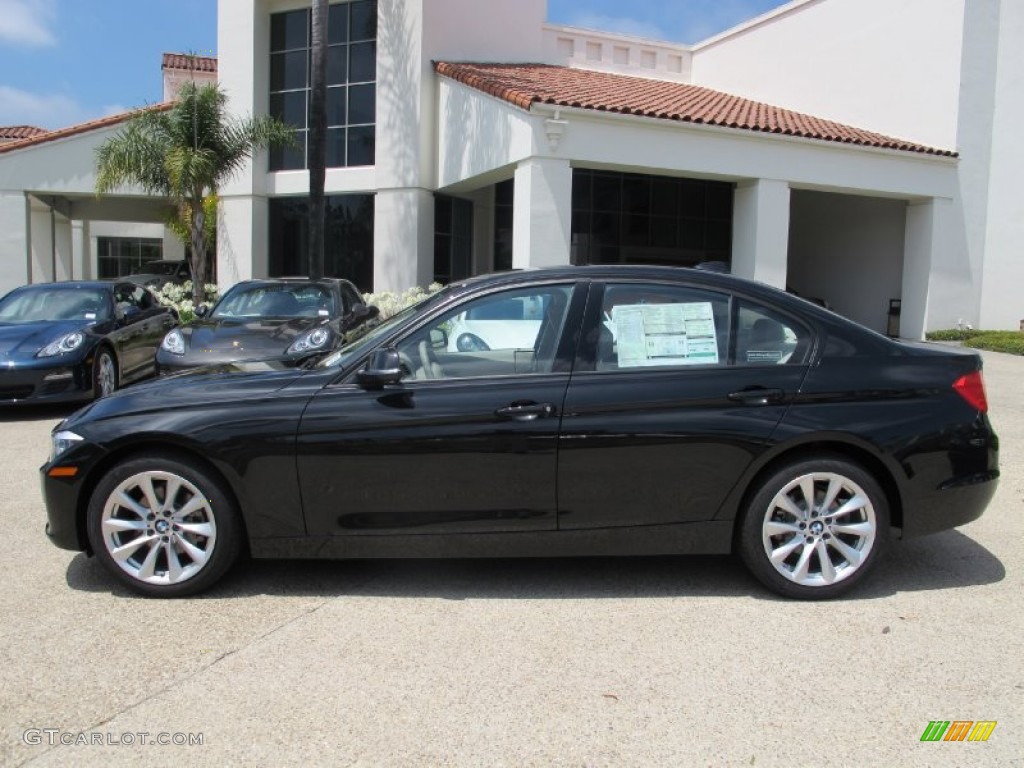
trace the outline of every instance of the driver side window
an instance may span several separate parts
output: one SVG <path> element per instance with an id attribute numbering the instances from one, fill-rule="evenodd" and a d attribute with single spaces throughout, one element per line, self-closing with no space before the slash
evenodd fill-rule
<path id="1" fill-rule="evenodd" d="M 396 346 L 408 380 L 448 379 L 543 373 L 551 371 L 562 332 L 572 290 L 572 285 L 550 285 L 494 293 L 462 303 L 412 333 Z"/>

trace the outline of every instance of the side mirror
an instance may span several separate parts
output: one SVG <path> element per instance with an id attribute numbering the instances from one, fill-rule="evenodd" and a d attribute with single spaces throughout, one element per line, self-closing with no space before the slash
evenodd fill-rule
<path id="1" fill-rule="evenodd" d="M 202 318 L 206 316 L 209 312 L 209 308 L 206 304 L 202 304 L 194 309 L 194 316 L 198 318 Z"/>
<path id="2" fill-rule="evenodd" d="M 398 352 L 393 348 L 377 349 L 371 356 L 366 368 L 358 371 L 356 376 L 358 385 L 367 391 L 379 390 L 388 384 L 398 383 L 402 378 L 404 374 Z"/>
<path id="3" fill-rule="evenodd" d="M 430 344 L 433 349 L 442 350 L 447 349 L 448 343 L 448 336 L 445 330 L 437 328 L 430 331 Z"/>
<path id="4" fill-rule="evenodd" d="M 354 329 L 362 324 L 379 316 L 379 308 L 373 305 L 368 306 L 362 303 L 356 303 L 352 308 L 351 312 L 347 315 L 343 321 L 342 326 L 343 331 Z"/>

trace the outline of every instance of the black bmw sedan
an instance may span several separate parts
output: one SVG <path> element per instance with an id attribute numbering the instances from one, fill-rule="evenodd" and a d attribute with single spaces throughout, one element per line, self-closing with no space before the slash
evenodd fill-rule
<path id="1" fill-rule="evenodd" d="M 349 281 L 340 279 L 274 278 L 246 281 L 236 284 L 206 314 L 201 307 L 197 318 L 189 324 L 173 330 L 163 340 L 157 355 L 158 370 L 162 374 L 204 366 L 244 361 L 276 359 L 294 364 L 315 355 L 330 352 L 341 344 L 347 331 L 376 316 L 376 309 L 366 306 L 357 288 Z"/>
<path id="2" fill-rule="evenodd" d="M 126 281 L 67 281 L 28 285 L 15 289 L 0 299 L 0 404 L 31 402 L 50 403 L 86 400 L 108 394 L 120 386 L 153 374 L 156 350 L 165 334 L 178 323 L 174 311 L 160 305 L 149 290 Z"/>
<path id="3" fill-rule="evenodd" d="M 244 549 L 257 558 L 467 557 L 737 552 L 754 576 L 771 590 L 794 598 L 829 598 L 851 589 L 872 571 L 891 536 L 910 538 L 969 523 L 981 515 L 997 486 L 997 439 L 989 423 L 980 356 L 970 351 L 892 341 L 813 304 L 756 283 L 717 273 L 658 267 L 570 267 L 486 276 L 454 284 L 395 316 L 309 368 L 239 364 L 234 372 L 176 377 L 117 393 L 81 410 L 54 429 L 52 457 L 41 469 L 50 539 L 60 547 L 94 553 L 115 577 L 144 595 L 172 597 L 196 592 L 217 583 Z M 447 342 L 459 317 L 506 317 L 488 307 L 512 302 L 531 308 L 502 321 L 519 325 L 491 337 L 517 340 L 508 344 L 463 350 Z"/>

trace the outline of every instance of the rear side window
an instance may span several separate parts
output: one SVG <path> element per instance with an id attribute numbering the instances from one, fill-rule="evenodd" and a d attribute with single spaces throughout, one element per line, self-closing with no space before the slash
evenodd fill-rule
<path id="1" fill-rule="evenodd" d="M 799 364 L 804 362 L 810 347 L 810 335 L 808 330 L 792 319 L 769 308 L 739 299 L 736 328 L 735 363 L 740 366 Z"/>

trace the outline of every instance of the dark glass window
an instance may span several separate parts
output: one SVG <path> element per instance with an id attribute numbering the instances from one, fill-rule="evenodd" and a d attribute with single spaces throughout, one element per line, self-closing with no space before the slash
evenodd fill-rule
<path id="1" fill-rule="evenodd" d="M 375 164 L 377 0 L 358 0 L 331 4 L 328 11 L 327 110 L 329 127 L 327 161 L 329 167 L 367 166 Z M 310 10 L 301 9 L 271 15 L 270 74 L 270 94 L 271 114 L 295 127 L 296 146 L 270 151 L 270 171 L 307 168 L 309 71 L 311 54 Z"/>
<path id="2" fill-rule="evenodd" d="M 102 279 L 118 277 L 131 274 L 147 262 L 161 259 L 163 255 L 163 244 L 160 238 L 151 238 L 97 237 L 97 276 Z"/>
<path id="3" fill-rule="evenodd" d="M 373 291 L 373 239 L 374 195 L 348 195 L 328 195 L 325 200 L 325 276 L 350 279 L 363 292 Z M 269 202 L 269 276 L 308 275 L 308 200 L 304 197 L 291 198 L 272 198 Z"/>
<path id="4" fill-rule="evenodd" d="M 494 271 L 500 271 L 511 270 L 513 262 L 513 225 L 514 179 L 509 179 L 495 185 L 494 240 Z"/>
<path id="5" fill-rule="evenodd" d="M 733 184 L 721 182 L 577 169 L 573 172 L 572 261 L 577 264 L 602 263 L 661 264 L 691 266 L 704 261 L 731 261 L 731 243 Z"/>
<path id="6" fill-rule="evenodd" d="M 435 198 L 434 281 L 445 284 L 468 277 L 472 274 L 473 205 L 471 201 L 438 194 Z"/>

